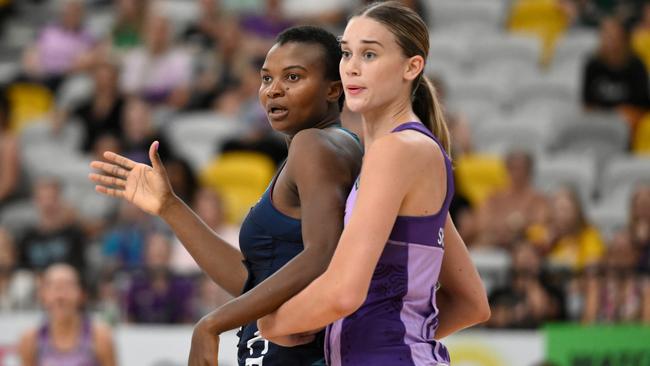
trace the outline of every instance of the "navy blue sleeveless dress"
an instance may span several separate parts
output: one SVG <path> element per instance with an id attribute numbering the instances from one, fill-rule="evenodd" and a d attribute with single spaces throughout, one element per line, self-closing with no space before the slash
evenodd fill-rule
<path id="1" fill-rule="evenodd" d="M 259 201 L 253 206 L 242 224 L 239 238 L 240 246 L 249 275 L 242 292 L 248 291 L 263 281 L 277 271 L 304 249 L 302 236 L 301 221 L 283 214 L 273 206 L 271 197 L 276 180 L 283 168 L 283 163 Z M 242 327 L 238 334 L 240 338 L 238 345 L 238 361 L 240 366 L 301 366 L 324 365 L 324 331 L 319 333 L 314 341 L 308 344 L 289 348 L 276 345 L 262 338 L 259 334 L 256 322 L 252 322 Z M 349 134 L 359 143 L 358 137 L 349 131 L 339 127 Z"/>

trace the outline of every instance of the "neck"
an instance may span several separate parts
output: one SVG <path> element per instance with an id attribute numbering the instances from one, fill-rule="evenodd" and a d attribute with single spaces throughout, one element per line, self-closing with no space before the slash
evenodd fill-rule
<path id="1" fill-rule="evenodd" d="M 338 111 L 338 105 L 334 105 L 329 108 L 327 115 L 314 125 L 309 127 L 310 128 L 324 129 L 336 125 L 340 125 L 340 114 Z M 287 144 L 290 145 L 293 137 L 296 134 L 292 134 L 287 137 Z"/>
<path id="2" fill-rule="evenodd" d="M 50 319 L 50 329 L 53 334 L 58 335 L 64 335 L 76 332 L 80 327 L 81 321 L 81 317 L 77 314 L 71 314 L 73 315 L 64 316 Z"/>
<path id="3" fill-rule="evenodd" d="M 370 110 L 362 114 L 364 141 L 365 150 L 367 151 L 375 140 L 390 133 L 396 127 L 404 123 L 414 121 L 420 121 L 414 112 L 409 98 L 404 98 L 393 103 Z"/>

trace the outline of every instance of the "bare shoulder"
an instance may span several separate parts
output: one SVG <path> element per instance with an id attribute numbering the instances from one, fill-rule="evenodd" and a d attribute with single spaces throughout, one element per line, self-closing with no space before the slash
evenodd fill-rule
<path id="1" fill-rule="evenodd" d="M 329 169 L 348 169 L 352 166 L 356 166 L 360 164 L 361 158 L 363 153 L 361 147 L 351 136 L 344 132 L 333 129 L 324 129 L 310 128 L 298 132 L 293 138 L 289 149 L 288 164 L 294 164 L 303 166 L 318 166 L 325 167 Z"/>
<path id="2" fill-rule="evenodd" d="M 102 321 L 97 320 L 93 320 L 92 326 L 93 334 L 94 338 L 99 342 L 112 341 L 112 330 L 110 326 Z"/>
<path id="3" fill-rule="evenodd" d="M 33 328 L 23 333 L 18 343 L 18 347 L 19 353 L 23 356 L 27 356 L 36 354 L 37 348 L 38 328 Z"/>
<path id="4" fill-rule="evenodd" d="M 366 161 L 371 160 L 380 159 L 389 163 L 396 164 L 404 169 L 415 168 L 443 163 L 443 153 L 441 147 L 429 137 L 417 131 L 406 130 L 398 133 L 390 133 L 375 140 L 366 155 Z M 408 161 L 408 165 L 403 163 Z"/>

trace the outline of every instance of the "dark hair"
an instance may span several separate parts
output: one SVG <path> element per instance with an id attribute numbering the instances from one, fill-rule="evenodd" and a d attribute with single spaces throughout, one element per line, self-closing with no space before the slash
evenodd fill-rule
<path id="1" fill-rule="evenodd" d="M 406 57 L 421 56 L 426 60 L 429 50 L 429 34 L 427 26 L 419 15 L 409 8 L 395 1 L 379 2 L 368 5 L 355 15 L 370 18 L 384 25 L 396 38 L 398 44 Z M 439 140 L 447 152 L 450 153 L 450 138 L 441 103 L 439 102 L 437 93 L 432 83 L 424 74 L 424 70 L 413 83 L 412 106 L 414 112 Z"/>
<path id="2" fill-rule="evenodd" d="M 329 80 L 334 81 L 340 81 L 339 64 L 342 57 L 342 51 L 338 39 L 331 33 L 325 29 L 313 26 L 297 26 L 286 29 L 277 36 L 276 41 L 277 45 L 283 45 L 289 43 L 298 43 L 313 44 L 321 46 L 324 52 L 325 77 Z M 339 102 L 339 108 L 342 108 L 344 100 L 344 95 L 342 92 Z"/>

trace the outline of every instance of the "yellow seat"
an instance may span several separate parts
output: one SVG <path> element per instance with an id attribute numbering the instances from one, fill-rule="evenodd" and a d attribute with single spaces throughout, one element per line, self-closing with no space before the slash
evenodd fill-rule
<path id="1" fill-rule="evenodd" d="M 7 92 L 7 97 L 9 104 L 11 118 L 10 127 L 12 131 L 17 133 L 30 122 L 42 117 L 51 111 L 53 104 L 53 96 L 50 90 L 38 84 L 30 83 L 17 83 L 8 87 Z"/>
<path id="2" fill-rule="evenodd" d="M 266 189 L 275 172 L 275 166 L 272 160 L 265 155 L 254 152 L 228 152 L 215 159 L 200 173 L 200 180 L 201 184 L 217 191 L 224 200 L 227 222 L 239 225 L 249 210 L 259 199 Z"/>
<path id="3" fill-rule="evenodd" d="M 492 155 L 468 154 L 470 155 L 464 155 L 455 160 L 455 174 L 457 191 L 468 199 L 473 207 L 478 207 L 491 193 L 500 188 L 505 187 L 508 181 L 508 177 L 504 162 L 500 157 Z"/>
<path id="4" fill-rule="evenodd" d="M 637 126 L 633 137 L 633 141 L 632 148 L 634 153 L 640 155 L 650 155 L 650 112 L 641 119 Z"/>
<path id="5" fill-rule="evenodd" d="M 646 30 L 637 30 L 632 34 L 631 41 L 632 46 L 633 50 L 641 59 L 645 63 L 646 68 L 650 70 L 650 31 Z"/>
<path id="6" fill-rule="evenodd" d="M 508 21 L 508 28 L 511 32 L 533 34 L 540 38 L 543 44 L 542 63 L 546 65 L 550 61 L 556 41 L 566 30 L 569 24 L 569 18 L 562 9 L 558 0 L 517 0 L 512 4 Z"/>

